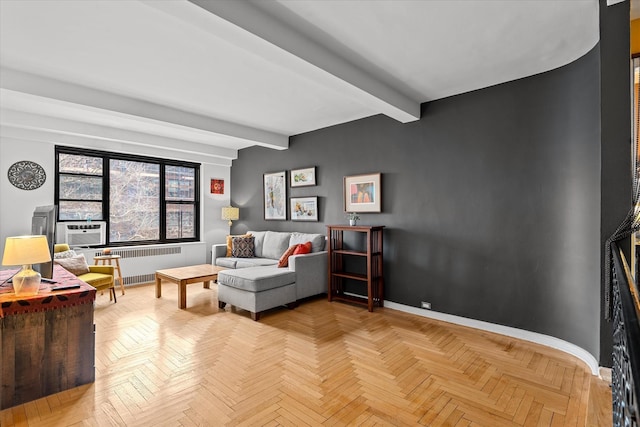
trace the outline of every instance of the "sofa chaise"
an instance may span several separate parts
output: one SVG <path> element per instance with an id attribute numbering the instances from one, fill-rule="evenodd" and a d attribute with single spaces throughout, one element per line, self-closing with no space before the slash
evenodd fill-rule
<path id="1" fill-rule="evenodd" d="M 227 268 L 218 274 L 218 293 L 219 307 L 223 308 L 228 304 L 250 311 L 253 320 L 259 320 L 261 312 L 283 305 L 294 308 L 301 299 L 327 292 L 327 265 L 326 237 L 321 234 L 290 232 L 260 231 L 248 231 L 246 235 L 230 237 L 231 242 L 241 244 L 253 243 L 252 249 L 244 252 L 240 249 L 236 251 L 228 244 L 217 244 L 212 246 L 212 265 Z M 290 254 L 294 246 L 305 244 L 309 246 L 307 242 L 311 243 L 311 252 L 297 255 Z M 278 268 L 278 264 L 287 266 Z"/>

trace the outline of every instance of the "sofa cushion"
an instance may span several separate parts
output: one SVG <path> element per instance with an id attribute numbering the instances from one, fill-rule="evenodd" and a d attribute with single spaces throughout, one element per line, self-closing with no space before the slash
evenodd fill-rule
<path id="1" fill-rule="evenodd" d="M 241 258 L 252 258 L 255 256 L 254 251 L 254 236 L 246 237 L 236 237 L 238 236 L 232 238 L 232 257 Z"/>
<path id="2" fill-rule="evenodd" d="M 238 258 L 224 257 L 219 257 L 221 258 L 216 258 L 216 265 L 220 267 L 231 269 L 235 269 L 237 264 Z"/>
<path id="3" fill-rule="evenodd" d="M 267 258 L 241 258 L 225 257 L 223 258 L 216 258 L 216 265 L 220 267 L 228 268 L 229 269 L 244 268 L 260 266 L 276 266 L 279 260 L 275 260 Z"/>
<path id="4" fill-rule="evenodd" d="M 294 250 L 293 255 L 299 255 L 311 253 L 312 249 L 312 245 L 311 242 L 307 242 L 302 244 L 297 245 L 296 249 Z"/>
<path id="5" fill-rule="evenodd" d="M 223 270 L 218 275 L 218 283 L 227 286 L 251 292 L 259 292 L 295 283 L 295 272 L 285 269 L 279 269 L 268 266 L 264 267 L 247 268 L 232 270 Z"/>
<path id="6" fill-rule="evenodd" d="M 287 249 L 291 245 L 289 244 L 291 233 L 284 232 L 280 232 L 266 231 L 263 244 L 262 251 L 262 257 L 274 259 L 279 260 L 282 255 Z"/>
<path id="7" fill-rule="evenodd" d="M 84 274 L 91 272 L 90 271 L 85 258 L 84 253 L 73 257 L 54 259 L 54 262 L 62 266 L 64 269 L 77 276 Z"/>
<path id="8" fill-rule="evenodd" d="M 264 257 L 263 252 L 263 244 L 266 231 L 249 231 L 246 233 L 254 236 L 254 247 L 255 257 L 261 258 Z"/>
<path id="9" fill-rule="evenodd" d="M 273 259 L 265 258 L 236 258 L 236 263 L 235 268 L 243 268 L 261 266 L 272 266 L 276 265 L 278 261 Z"/>
<path id="10" fill-rule="evenodd" d="M 241 235 L 227 235 L 226 238 L 226 244 L 227 248 L 226 257 L 231 257 L 232 255 L 232 241 L 233 237 L 249 237 L 252 235 L 248 233 L 247 234 Z"/>
<path id="11" fill-rule="evenodd" d="M 324 250 L 325 242 L 325 236 L 322 234 L 304 233 L 292 232 L 289 242 L 289 246 L 297 244 L 301 244 L 310 241 L 312 245 L 312 252 L 319 252 Z"/>
<path id="12" fill-rule="evenodd" d="M 290 246 L 280 258 L 278 264 L 278 268 L 283 268 L 288 266 L 288 260 L 291 255 L 292 255 L 299 245 L 292 245 L 294 246 Z"/>

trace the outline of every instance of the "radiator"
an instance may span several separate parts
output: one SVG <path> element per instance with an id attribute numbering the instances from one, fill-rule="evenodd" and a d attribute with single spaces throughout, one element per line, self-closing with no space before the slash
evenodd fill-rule
<path id="1" fill-rule="evenodd" d="M 207 263 L 206 262 L 206 243 L 202 242 L 145 246 L 115 248 L 111 248 L 111 255 L 120 255 L 120 265 L 123 277 L 123 284 L 128 285 L 155 282 L 155 270 Z M 76 252 L 84 253 L 88 263 L 92 264 L 93 257 L 103 255 L 102 249 L 75 248 Z"/>

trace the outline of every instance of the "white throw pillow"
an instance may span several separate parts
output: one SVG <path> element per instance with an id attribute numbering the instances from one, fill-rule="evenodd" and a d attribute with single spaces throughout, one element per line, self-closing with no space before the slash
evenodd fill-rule
<path id="1" fill-rule="evenodd" d="M 65 251 L 54 253 L 54 259 L 58 259 L 69 258 L 77 256 L 77 255 L 74 250 L 68 250 L 66 251 Z"/>
<path id="2" fill-rule="evenodd" d="M 60 265 L 68 271 L 76 276 L 91 272 L 90 271 L 86 261 L 84 254 L 81 254 L 74 257 L 62 258 L 58 259 L 54 259 L 54 262 Z"/>

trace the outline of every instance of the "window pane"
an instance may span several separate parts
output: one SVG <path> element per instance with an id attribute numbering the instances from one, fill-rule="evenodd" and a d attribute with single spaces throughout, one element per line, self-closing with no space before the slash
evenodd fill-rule
<path id="1" fill-rule="evenodd" d="M 174 166 L 165 166 L 165 186 L 166 192 L 165 196 L 167 201 L 193 201 L 195 198 L 195 171 L 193 168 Z"/>
<path id="2" fill-rule="evenodd" d="M 63 153 L 59 153 L 59 172 L 64 173 L 84 174 L 95 175 L 102 175 L 103 167 L 103 162 L 102 158 L 68 154 Z"/>
<path id="3" fill-rule="evenodd" d="M 59 178 L 60 185 L 59 192 L 60 199 L 91 200 L 102 200 L 102 177 L 92 177 L 72 175 L 63 175 L 61 174 Z"/>
<path id="4" fill-rule="evenodd" d="M 92 202 L 70 201 L 59 201 L 59 220 L 85 220 L 89 219 L 96 220 L 102 220 L 102 202 Z"/>
<path id="5" fill-rule="evenodd" d="M 174 160 L 60 147 L 56 146 L 56 155 L 58 160 L 56 182 L 56 203 L 59 207 L 59 221 L 84 221 L 88 219 L 106 221 L 110 230 L 106 243 L 163 242 L 165 238 L 173 241 L 182 239 L 191 241 L 199 237 L 199 224 L 197 220 L 199 212 L 199 164 L 187 162 L 178 163 Z"/>
<path id="6" fill-rule="evenodd" d="M 195 237 L 195 228 L 194 226 L 195 218 L 194 211 L 195 213 L 194 205 L 188 204 L 167 204 L 166 231 L 166 237 L 170 239 L 191 238 Z"/>
<path id="7" fill-rule="evenodd" d="M 160 206 L 160 168 L 158 164 L 111 159 L 110 164 L 110 242 L 157 240 L 160 238 L 160 220 L 159 216 Z"/>

